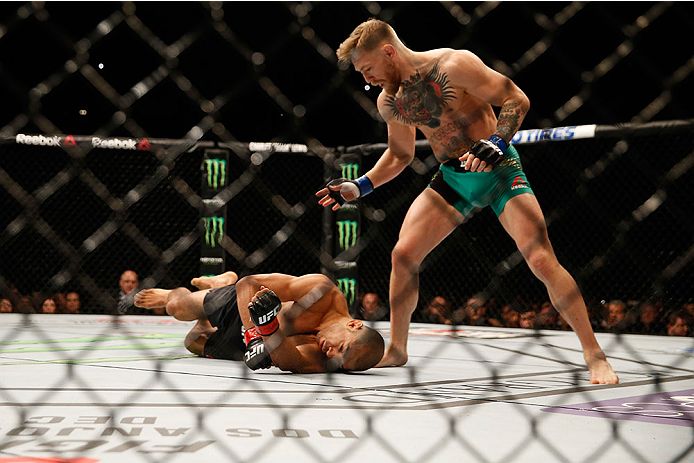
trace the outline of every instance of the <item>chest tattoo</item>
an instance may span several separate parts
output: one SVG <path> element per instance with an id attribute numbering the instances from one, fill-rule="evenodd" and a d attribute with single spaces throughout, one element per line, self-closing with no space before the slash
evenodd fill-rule
<path id="1" fill-rule="evenodd" d="M 443 107 L 447 105 L 449 101 L 455 98 L 455 93 L 445 72 L 440 71 L 436 63 L 425 77 L 421 78 L 418 72 L 402 83 L 402 91 L 400 96 L 388 96 L 385 103 L 390 109 L 392 114 L 397 117 L 399 121 L 409 124 L 422 125 L 432 128 L 440 127 L 440 117 L 443 111 Z"/>

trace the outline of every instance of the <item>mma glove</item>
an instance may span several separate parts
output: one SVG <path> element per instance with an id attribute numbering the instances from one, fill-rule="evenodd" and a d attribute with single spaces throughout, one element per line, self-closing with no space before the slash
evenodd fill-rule
<path id="1" fill-rule="evenodd" d="M 344 204 L 346 200 L 342 193 L 345 192 L 353 193 L 355 199 L 368 194 L 373 191 L 374 187 L 370 179 L 364 175 L 355 180 L 349 180 L 345 178 L 334 179 L 326 185 L 329 191 L 329 196 L 335 200 L 340 205 Z M 341 186 L 339 190 L 333 190 L 329 188 L 332 186 Z"/>
<path id="2" fill-rule="evenodd" d="M 278 329 L 279 325 L 277 318 L 276 318 L 281 308 L 281 302 L 279 298 L 272 290 L 260 296 L 255 302 L 249 304 L 249 310 L 251 318 L 255 325 L 258 333 L 264 336 L 270 336 Z"/>
<path id="3" fill-rule="evenodd" d="M 471 147 L 470 152 L 472 154 L 481 161 L 485 161 L 489 165 L 496 166 L 503 160 L 505 151 L 508 149 L 508 144 L 500 137 L 496 135 L 492 135 L 489 139 L 483 139 L 478 141 Z"/>
<path id="4" fill-rule="evenodd" d="M 246 344 L 246 350 L 244 356 L 245 364 L 252 370 L 264 369 L 272 367 L 272 360 L 270 355 L 265 348 L 265 345 L 262 337 L 260 333 L 258 333 L 255 326 L 244 333 L 244 340 Z"/>

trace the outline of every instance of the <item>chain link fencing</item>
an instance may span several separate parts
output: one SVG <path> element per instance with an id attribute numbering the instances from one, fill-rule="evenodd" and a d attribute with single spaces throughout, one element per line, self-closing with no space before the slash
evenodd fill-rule
<path id="1" fill-rule="evenodd" d="M 38 311 L 41 300 L 56 293 L 79 292 L 85 313 L 115 313 L 118 301 L 118 277 L 127 268 L 138 272 L 142 286 L 183 287 L 202 270 L 200 260 L 213 238 L 203 219 L 216 210 L 215 198 L 225 204 L 224 233 L 217 233 L 227 269 L 243 274 L 273 272 L 300 274 L 324 271 L 339 279 L 356 315 L 364 293 L 375 293 L 387 308 L 390 254 L 408 206 L 428 182 L 437 165 L 427 148 L 418 148 L 415 162 L 399 177 L 360 202 L 357 218 L 335 216 L 317 206 L 314 192 L 347 165 L 358 164 L 361 175 L 375 163 L 387 131 L 375 108 L 375 92 L 364 91 L 359 74 L 338 65 L 333 52 L 355 25 L 373 15 L 390 22 L 408 44 L 418 49 L 446 46 L 470 49 L 495 69 L 513 78 L 531 99 L 532 109 L 523 127 L 568 127 L 589 122 L 634 124 L 627 127 L 606 126 L 599 138 L 519 144 L 524 169 L 544 210 L 555 252 L 582 288 L 595 330 L 665 334 L 673 316 L 694 305 L 694 222 L 689 190 L 692 183 L 694 138 L 690 125 L 673 129 L 647 122 L 691 118 L 688 101 L 693 101 L 694 55 L 687 32 L 694 13 L 689 3 L 456 3 L 301 2 L 291 3 L 178 3 L 167 5 L 164 22 L 160 5 L 141 3 L 90 3 L 79 5 L 33 2 L 3 4 L 0 11 L 0 93 L 5 103 L 0 116 L 0 294 L 11 299 L 20 311 Z M 532 276 L 490 209 L 477 212 L 426 259 L 421 272 L 420 305 L 412 320 L 442 323 L 425 310 L 438 295 L 451 323 L 479 323 L 468 315 L 475 304 L 487 306 L 487 318 L 513 327 L 527 311 L 541 312 L 547 298 L 543 285 Z M 227 177 L 210 199 L 204 195 L 207 155 L 212 149 L 228 153 Z M 611 301 L 623 301 L 630 324 L 610 322 Z M 656 308 L 657 321 L 645 327 L 638 317 L 648 304 Z M 535 327 L 564 329 L 560 319 L 552 327 L 545 319 Z M 355 245 L 338 266 L 333 258 Z M 574 39 L 590 29 L 590 43 Z M 306 152 L 292 152 L 291 146 L 304 146 Z M 501 317 L 516 311 L 516 321 Z M 347 25 L 335 28 L 336 16 Z"/>

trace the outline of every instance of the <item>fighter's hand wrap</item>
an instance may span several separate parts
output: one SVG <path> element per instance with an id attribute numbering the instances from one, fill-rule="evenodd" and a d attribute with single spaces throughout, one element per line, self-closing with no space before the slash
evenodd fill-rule
<path id="1" fill-rule="evenodd" d="M 347 201 L 341 192 L 349 192 L 353 194 L 355 199 L 368 194 L 373 191 L 374 187 L 370 179 L 366 175 L 359 177 L 356 181 L 343 178 L 335 179 L 329 182 L 326 186 L 329 192 L 329 196 L 335 200 L 340 205 L 344 204 Z M 332 190 L 330 186 L 340 186 L 340 190 Z"/>
<path id="2" fill-rule="evenodd" d="M 253 333 L 249 335 L 250 330 L 247 330 L 244 336 L 247 346 L 244 356 L 245 364 L 252 370 L 264 369 L 272 366 L 272 359 L 265 346 L 262 336 L 253 328 Z"/>
<path id="3" fill-rule="evenodd" d="M 276 318 L 281 308 L 281 302 L 279 298 L 272 290 L 260 296 L 255 302 L 249 304 L 249 310 L 251 318 L 255 325 L 258 333 L 264 336 L 268 336 L 272 334 L 278 329 L 279 325 L 277 318 Z"/>
<path id="4" fill-rule="evenodd" d="M 262 336 L 257 330 L 255 326 L 250 328 L 244 332 L 244 341 L 246 346 L 247 346 L 251 343 L 250 342 L 256 339 L 261 339 L 262 341 Z"/>
<path id="5" fill-rule="evenodd" d="M 496 135 L 492 135 L 489 139 L 483 139 L 478 141 L 471 147 L 470 152 L 472 154 L 481 161 L 485 161 L 489 165 L 498 165 L 503 160 L 505 151 L 508 149 L 508 144 L 500 137 Z"/>

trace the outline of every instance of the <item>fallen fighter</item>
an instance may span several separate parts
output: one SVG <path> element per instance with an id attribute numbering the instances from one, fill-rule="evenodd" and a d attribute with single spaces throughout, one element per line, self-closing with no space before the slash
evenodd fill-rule
<path id="1" fill-rule="evenodd" d="M 200 291 L 193 292 L 181 287 L 171 290 L 157 288 L 141 290 L 135 297 L 135 306 L 149 309 L 165 308 L 168 314 L 181 321 L 198 321 L 185 338 L 184 346 L 195 355 L 218 359 L 242 360 L 253 370 L 275 366 L 283 370 L 298 373 L 314 373 L 340 371 L 359 371 L 371 368 L 381 359 L 384 351 L 384 341 L 380 334 L 349 315 L 347 303 L 343 294 L 328 277 L 320 274 L 311 274 L 298 277 L 278 273 L 247 276 L 239 280 L 234 271 L 215 276 L 195 278 L 190 283 Z"/>

